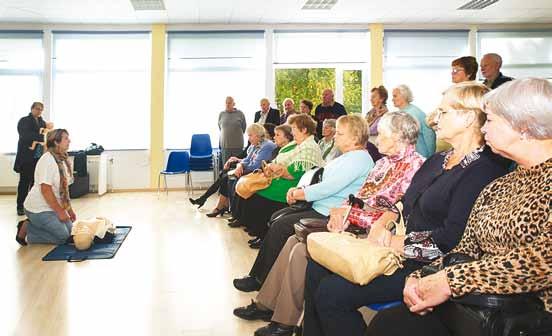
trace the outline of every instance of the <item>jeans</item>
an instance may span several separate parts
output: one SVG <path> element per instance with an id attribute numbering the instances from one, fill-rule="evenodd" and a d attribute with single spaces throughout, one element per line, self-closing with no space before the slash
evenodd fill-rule
<path id="1" fill-rule="evenodd" d="M 27 210 L 24 210 L 29 220 L 27 232 L 27 241 L 31 244 L 64 244 L 71 234 L 72 222 L 69 220 L 61 222 L 54 211 L 48 211 L 37 213 L 33 213 Z"/>

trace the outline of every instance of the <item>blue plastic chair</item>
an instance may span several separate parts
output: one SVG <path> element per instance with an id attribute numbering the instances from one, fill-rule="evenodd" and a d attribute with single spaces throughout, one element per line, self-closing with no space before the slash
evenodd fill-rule
<path id="1" fill-rule="evenodd" d="M 213 169 L 213 149 L 211 143 L 210 136 L 207 134 L 192 134 L 190 153 L 190 169 L 193 171 L 208 171 Z"/>
<path id="2" fill-rule="evenodd" d="M 170 152 L 165 170 L 161 171 L 158 176 L 158 187 L 157 185 L 158 197 L 160 190 L 160 179 L 162 174 L 164 178 L 165 189 L 168 196 L 168 189 L 166 175 L 173 175 L 186 174 L 186 186 L 192 186 L 191 176 L 190 161 L 190 154 L 186 151 L 173 151 Z"/>
<path id="3" fill-rule="evenodd" d="M 399 305 L 402 304 L 403 301 L 390 301 L 392 302 L 380 303 L 379 303 L 367 305 L 368 308 L 375 311 L 379 311 L 394 307 Z"/>

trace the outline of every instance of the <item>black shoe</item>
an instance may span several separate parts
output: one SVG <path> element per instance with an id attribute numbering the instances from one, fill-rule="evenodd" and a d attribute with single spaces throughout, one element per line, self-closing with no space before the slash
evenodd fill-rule
<path id="1" fill-rule="evenodd" d="M 17 215 L 20 216 L 24 216 L 25 214 L 24 208 L 17 208 Z"/>
<path id="2" fill-rule="evenodd" d="M 257 237 L 255 237 L 249 240 L 248 241 L 247 243 L 250 244 L 257 240 L 258 239 L 260 238 Z"/>
<path id="3" fill-rule="evenodd" d="M 258 291 L 259 290 L 261 286 L 259 282 L 254 278 L 250 276 L 247 276 L 242 278 L 233 280 L 233 284 L 235 288 L 241 291 L 246 292 Z"/>
<path id="4" fill-rule="evenodd" d="M 275 322 L 270 322 L 267 326 L 257 329 L 254 334 L 256 336 L 292 336 L 294 331 L 294 326 L 290 326 L 282 324 Z"/>
<path id="5" fill-rule="evenodd" d="M 23 224 L 27 221 L 28 223 L 28 219 L 26 219 L 19 222 L 18 221 L 17 228 L 16 236 L 15 238 L 18 243 L 22 246 L 26 246 L 27 244 L 25 238 L 20 238 L 19 235 L 21 229 Z"/>
<path id="6" fill-rule="evenodd" d="M 206 200 L 201 197 L 196 199 L 190 198 L 189 199 L 190 203 L 194 205 L 198 205 L 198 209 L 202 207 L 206 201 Z"/>
<path id="7" fill-rule="evenodd" d="M 216 217 L 220 215 L 221 217 L 225 214 L 224 213 L 228 211 L 228 209 L 226 206 L 225 208 L 219 209 L 215 209 L 210 213 L 206 214 L 206 216 L 211 218 Z"/>
<path id="8" fill-rule="evenodd" d="M 237 228 L 243 225 L 241 223 L 239 220 L 234 220 L 236 221 L 230 222 L 229 221 L 228 226 L 232 228 Z"/>
<path id="9" fill-rule="evenodd" d="M 236 218 L 232 216 L 233 217 L 228 218 L 227 221 L 229 222 L 233 222 L 238 220 L 238 218 Z"/>
<path id="10" fill-rule="evenodd" d="M 270 321 L 274 311 L 269 310 L 265 310 L 259 309 L 256 303 L 251 299 L 251 304 L 245 307 L 241 307 L 234 309 L 233 314 L 236 316 L 246 320 L 262 320 L 268 322 Z"/>
<path id="11" fill-rule="evenodd" d="M 253 249 L 260 249 L 261 246 L 263 241 L 261 238 L 258 238 L 253 241 L 253 242 L 249 244 L 249 247 Z"/>

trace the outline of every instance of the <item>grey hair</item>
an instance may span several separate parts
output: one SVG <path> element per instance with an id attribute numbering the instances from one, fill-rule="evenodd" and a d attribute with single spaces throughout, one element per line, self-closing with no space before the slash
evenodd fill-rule
<path id="1" fill-rule="evenodd" d="M 488 53 L 483 56 L 483 58 L 485 57 L 489 57 L 493 59 L 499 66 L 499 69 L 502 65 L 502 58 L 499 54 L 493 53 Z"/>
<path id="2" fill-rule="evenodd" d="M 323 127 L 327 126 L 331 127 L 335 129 L 336 127 L 336 119 L 325 119 L 323 122 Z"/>
<path id="3" fill-rule="evenodd" d="M 414 99 L 413 94 L 411 90 L 407 85 L 403 84 L 399 85 L 394 89 L 397 89 L 398 90 L 400 95 L 409 103 L 411 103 L 413 100 Z"/>
<path id="4" fill-rule="evenodd" d="M 537 78 L 524 78 L 511 81 L 504 84 L 484 96 L 483 103 L 485 111 L 489 110 L 507 120 L 513 129 L 521 133 L 525 133 L 535 139 L 552 139 L 552 84 L 545 79 Z"/>
<path id="5" fill-rule="evenodd" d="M 294 100 L 291 98 L 285 98 L 282 104 L 284 104 L 287 102 L 285 101 L 289 101 L 294 105 L 295 105 Z"/>
<path id="6" fill-rule="evenodd" d="M 258 123 L 253 123 L 247 127 L 246 132 L 250 132 L 260 137 L 261 140 L 264 140 L 266 137 L 266 130 L 262 124 Z"/>
<path id="7" fill-rule="evenodd" d="M 397 134 L 400 140 L 404 143 L 411 144 L 415 144 L 418 138 L 420 127 L 419 122 L 412 116 L 405 112 L 398 111 L 396 112 L 389 112 L 383 115 L 380 120 L 378 124 L 378 132 L 385 131 L 391 134 Z"/>

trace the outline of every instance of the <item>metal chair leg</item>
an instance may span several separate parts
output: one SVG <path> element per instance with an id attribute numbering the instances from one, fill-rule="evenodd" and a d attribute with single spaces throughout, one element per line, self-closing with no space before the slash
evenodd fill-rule
<path id="1" fill-rule="evenodd" d="M 161 173 L 158 174 L 157 187 L 157 198 L 159 198 L 160 194 L 160 181 Z"/>
<path id="2" fill-rule="evenodd" d="M 168 197 L 168 187 L 167 182 L 166 175 L 164 175 L 164 181 L 166 194 Z"/>

